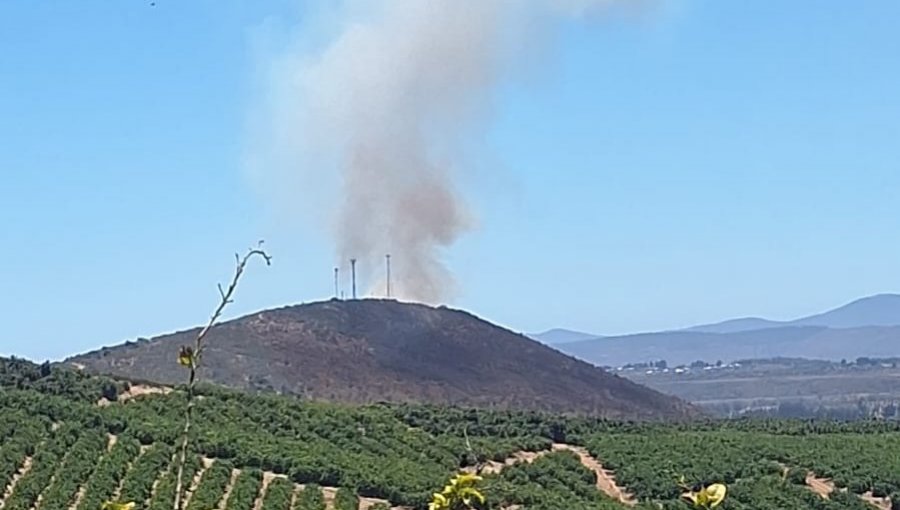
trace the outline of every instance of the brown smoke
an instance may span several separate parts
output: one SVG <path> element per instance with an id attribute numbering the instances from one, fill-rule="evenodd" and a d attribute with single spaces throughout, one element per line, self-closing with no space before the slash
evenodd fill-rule
<path id="1" fill-rule="evenodd" d="M 255 166 L 279 166 L 279 170 L 259 170 L 264 176 L 275 172 L 280 191 L 290 197 L 292 186 L 329 183 L 341 189 L 332 207 L 337 257 L 343 266 L 350 257 L 359 259 L 360 275 L 380 274 L 385 254 L 393 254 L 395 295 L 400 298 L 435 303 L 447 298 L 454 291 L 451 275 L 440 259 L 441 253 L 473 225 L 472 216 L 454 185 L 454 176 L 463 164 L 462 145 L 484 127 L 491 93 L 534 40 L 533 36 L 555 17 L 582 14 L 590 8 L 609 4 L 607 0 L 369 0 L 345 2 L 336 12 L 337 34 L 326 44 L 314 50 L 294 48 L 279 59 L 269 77 L 271 94 L 270 147 L 280 146 L 280 157 L 255 157 Z M 367 280 L 370 285 L 382 289 L 383 282 Z M 329 181 L 331 175 L 339 175 L 339 182 Z"/>

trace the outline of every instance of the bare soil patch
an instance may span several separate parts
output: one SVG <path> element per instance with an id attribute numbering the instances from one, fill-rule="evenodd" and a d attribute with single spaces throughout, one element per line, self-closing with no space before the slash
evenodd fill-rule
<path id="1" fill-rule="evenodd" d="M 115 402 L 123 403 L 131 399 L 145 395 L 153 395 L 158 394 L 165 395 L 171 393 L 174 389 L 164 386 L 157 386 L 142 384 L 137 384 L 130 386 L 129 390 L 119 393 Z M 96 405 L 100 407 L 105 407 L 113 403 L 104 397 L 103 397 L 98 400 Z"/>
<path id="2" fill-rule="evenodd" d="M 892 502 L 890 498 L 883 498 L 875 497 L 871 491 L 870 491 L 860 496 L 864 501 L 872 505 L 881 510 L 890 510 L 891 508 Z"/>
<path id="3" fill-rule="evenodd" d="M 815 493 L 825 499 L 829 499 L 831 494 L 835 491 L 835 485 L 833 481 L 829 479 L 817 477 L 815 474 L 811 472 L 807 474 L 805 481 L 806 485 Z"/>

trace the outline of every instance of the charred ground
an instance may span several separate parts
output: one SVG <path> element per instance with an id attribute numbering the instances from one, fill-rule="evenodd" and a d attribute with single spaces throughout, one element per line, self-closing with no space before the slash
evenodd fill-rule
<path id="1" fill-rule="evenodd" d="M 586 413 L 615 418 L 680 418 L 696 414 L 695 410 L 683 402 L 621 378 L 462 311 L 386 300 L 331 301 L 262 311 L 218 325 L 210 335 L 201 376 L 208 381 L 244 390 L 270 390 L 317 399 L 356 403 L 383 401 L 416 402 Z M 70 358 L 67 362 L 84 366 L 88 371 L 171 384 L 183 382 L 185 374 L 174 360 L 179 346 L 190 344 L 198 330 L 190 330 L 102 349 Z"/>

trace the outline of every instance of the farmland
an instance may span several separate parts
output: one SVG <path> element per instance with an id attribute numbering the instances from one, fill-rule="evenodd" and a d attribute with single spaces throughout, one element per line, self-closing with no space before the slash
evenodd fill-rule
<path id="1" fill-rule="evenodd" d="M 679 423 L 625 423 L 539 413 L 411 405 L 348 406 L 310 402 L 274 395 L 253 395 L 202 386 L 195 413 L 194 440 L 185 478 L 189 483 L 186 509 L 250 510 L 399 507 L 424 508 L 432 491 L 441 487 L 455 471 L 484 466 L 484 488 L 490 508 L 574 509 L 687 508 L 679 499 L 679 477 L 696 484 L 725 482 L 731 491 L 722 509 L 859 509 L 890 508 L 885 497 L 900 493 L 900 426 L 895 422 L 830 422 L 758 420 Z M 126 383 L 17 361 L 4 363 L 0 375 L 0 484 L 3 510 L 95 510 L 105 500 L 133 501 L 139 509 L 169 509 L 175 492 L 173 460 L 185 402 L 182 392 L 125 392 Z M 816 480 L 821 495 L 811 490 Z"/>

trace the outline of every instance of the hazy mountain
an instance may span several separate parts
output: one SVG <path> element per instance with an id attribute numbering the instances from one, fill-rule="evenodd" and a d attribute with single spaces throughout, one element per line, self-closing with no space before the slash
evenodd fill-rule
<path id="1" fill-rule="evenodd" d="M 792 321 L 793 325 L 805 325 L 824 326 L 834 328 L 852 328 L 870 326 L 900 326 L 900 295 L 892 294 L 883 294 L 860 299 L 838 308 L 824 313 Z"/>
<path id="2" fill-rule="evenodd" d="M 548 345 L 553 345 L 601 338 L 601 336 L 583 332 L 564 329 L 560 328 L 556 328 L 541 333 L 529 335 L 531 338 Z"/>
<path id="3" fill-rule="evenodd" d="M 221 324 L 211 332 L 203 360 L 202 378 L 228 386 L 249 390 L 269 389 L 316 398 L 352 402 L 401 401 L 581 412 L 624 418 L 653 418 L 689 416 L 697 412 L 687 404 L 563 354 L 526 337 L 501 328 L 462 311 L 381 300 L 331 301 L 264 311 Z M 87 370 L 164 383 L 184 382 L 186 372 L 175 362 L 179 345 L 190 345 L 198 330 L 192 330 L 104 349 L 71 358 L 66 362 L 84 365 Z"/>
<path id="4" fill-rule="evenodd" d="M 837 360 L 869 356 L 887 357 L 900 355 L 900 295 L 884 294 L 860 299 L 835 309 L 820 314 L 782 322 L 758 318 L 740 318 L 712 324 L 701 325 L 681 330 L 608 337 L 553 344 L 559 350 L 600 366 L 617 366 L 628 363 L 637 363 L 663 359 L 672 364 L 689 363 L 696 360 L 710 361 L 778 357 L 799 357 Z"/>
<path id="5" fill-rule="evenodd" d="M 791 326 L 729 333 L 714 333 L 691 331 L 662 332 L 603 338 L 553 346 L 559 350 L 600 366 L 619 366 L 630 363 L 665 360 L 671 365 L 687 364 L 699 359 L 710 362 L 748 359 L 784 357 L 813 358 L 833 360 L 852 359 L 863 356 L 876 357 L 900 356 L 900 327 L 829 328 L 817 326 Z"/>
<path id="6" fill-rule="evenodd" d="M 882 294 L 859 299 L 837 308 L 823 313 L 788 321 L 776 321 L 760 318 L 742 318 L 723 321 L 718 323 L 695 326 L 684 330 L 717 333 L 729 333 L 769 328 L 792 326 L 821 326 L 835 328 L 852 328 L 872 326 L 900 326 L 900 295 L 894 294 Z"/>
<path id="7" fill-rule="evenodd" d="M 683 331 L 688 331 L 714 333 L 730 333 L 770 328 L 784 326 L 786 323 L 759 318 L 738 318 L 717 323 L 690 327 Z"/>

